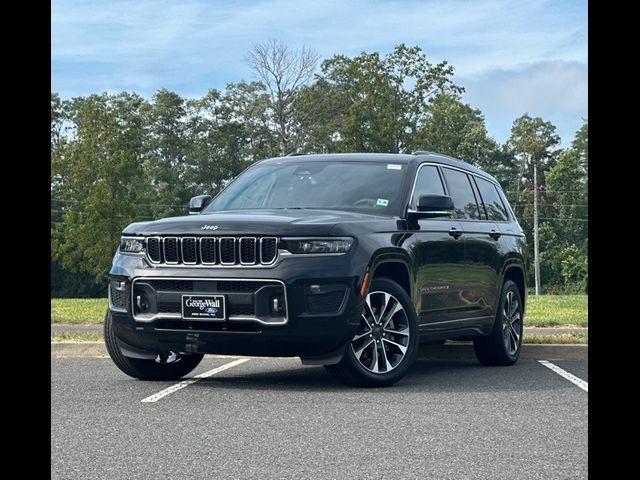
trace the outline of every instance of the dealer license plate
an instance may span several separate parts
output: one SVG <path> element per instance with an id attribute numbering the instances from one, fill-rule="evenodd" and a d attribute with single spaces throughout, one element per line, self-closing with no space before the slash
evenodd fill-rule
<path id="1" fill-rule="evenodd" d="M 186 320 L 226 320 L 225 301 L 224 295 L 182 295 L 182 317 Z"/>

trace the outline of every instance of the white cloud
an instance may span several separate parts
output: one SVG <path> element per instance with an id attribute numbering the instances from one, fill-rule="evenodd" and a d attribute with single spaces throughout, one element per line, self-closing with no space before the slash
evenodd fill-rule
<path id="1" fill-rule="evenodd" d="M 496 69 L 480 75 L 455 79 L 466 88 L 464 100 L 483 112 L 490 132 L 500 141 L 504 141 L 509 135 L 510 123 L 526 112 L 533 116 L 539 116 L 556 124 L 559 128 L 559 132 L 565 145 L 570 142 L 583 117 L 587 118 L 587 63 L 558 61 L 545 61 L 511 69 Z M 567 123 L 569 119 L 576 119 Z"/>

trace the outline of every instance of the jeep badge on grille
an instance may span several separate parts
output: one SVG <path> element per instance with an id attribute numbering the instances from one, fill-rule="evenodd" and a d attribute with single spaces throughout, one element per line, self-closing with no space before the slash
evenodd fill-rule
<path id="1" fill-rule="evenodd" d="M 200 229 L 205 230 L 216 230 L 220 227 L 217 225 L 205 225 Z"/>

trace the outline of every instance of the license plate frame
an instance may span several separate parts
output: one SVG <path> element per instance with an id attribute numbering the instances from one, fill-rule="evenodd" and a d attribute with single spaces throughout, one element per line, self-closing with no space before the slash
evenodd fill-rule
<path id="1" fill-rule="evenodd" d="M 181 311 L 183 320 L 227 321 L 226 308 L 226 297 L 223 295 L 189 294 L 191 295 L 181 295 Z"/>

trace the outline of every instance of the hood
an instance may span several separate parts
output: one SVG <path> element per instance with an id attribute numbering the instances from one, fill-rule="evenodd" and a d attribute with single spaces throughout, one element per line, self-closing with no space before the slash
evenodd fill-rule
<path id="1" fill-rule="evenodd" d="M 125 235 L 161 235 L 244 234 L 284 236 L 293 235 L 326 235 L 336 224 L 344 222 L 365 222 L 382 218 L 382 217 L 355 212 L 309 209 L 275 209 L 271 210 L 237 210 L 166 218 L 156 221 L 132 223 L 122 231 Z"/>

